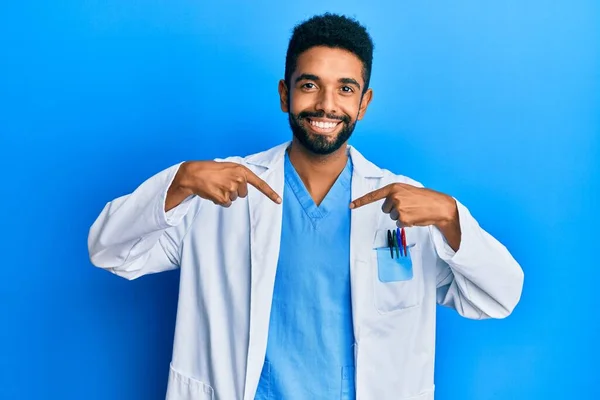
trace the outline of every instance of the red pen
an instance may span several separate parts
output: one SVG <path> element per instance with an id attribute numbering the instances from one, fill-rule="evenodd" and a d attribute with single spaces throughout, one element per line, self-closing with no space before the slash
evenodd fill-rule
<path id="1" fill-rule="evenodd" d="M 407 256 L 408 256 L 407 250 L 406 237 L 405 231 L 404 227 L 401 229 L 402 243 L 404 251 L 404 255 Z"/>

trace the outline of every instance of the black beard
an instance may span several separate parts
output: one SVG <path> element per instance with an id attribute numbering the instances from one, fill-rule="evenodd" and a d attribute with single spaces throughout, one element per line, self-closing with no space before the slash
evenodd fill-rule
<path id="1" fill-rule="evenodd" d="M 304 111 L 296 115 L 289 113 L 289 123 L 294 136 L 307 150 L 315 154 L 322 155 L 327 155 L 332 153 L 339 149 L 351 136 L 355 128 L 356 122 L 352 123 L 350 118 L 346 115 L 342 116 L 327 115 L 323 112 L 318 113 Z M 307 118 L 322 118 L 324 117 L 333 120 L 339 120 L 343 125 L 341 130 L 333 141 L 329 141 L 327 137 L 313 134 L 307 131 L 302 125 L 303 120 Z"/>

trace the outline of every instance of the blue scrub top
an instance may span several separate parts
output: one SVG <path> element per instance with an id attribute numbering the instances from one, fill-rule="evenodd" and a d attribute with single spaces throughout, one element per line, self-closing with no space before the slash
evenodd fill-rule
<path id="1" fill-rule="evenodd" d="M 283 198 L 283 215 L 280 252 L 275 281 L 266 356 L 255 400 L 354 399 L 354 341 L 350 291 L 350 214 L 352 165 L 350 157 L 346 166 L 321 204 L 317 207 L 285 152 L 285 184 Z"/>

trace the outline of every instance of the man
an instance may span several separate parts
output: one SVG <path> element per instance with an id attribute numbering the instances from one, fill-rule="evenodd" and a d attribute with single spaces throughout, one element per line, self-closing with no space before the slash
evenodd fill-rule
<path id="1" fill-rule="evenodd" d="M 279 82 L 280 108 L 288 114 L 293 140 L 258 154 L 212 161 L 188 161 L 173 166 L 144 181 L 134 192 L 109 202 L 90 229 L 89 250 L 93 264 L 128 279 L 180 267 L 180 291 L 173 353 L 167 391 L 168 400 L 215 399 L 392 399 L 431 400 L 434 396 L 435 304 L 452 307 L 462 316 L 473 319 L 502 318 L 510 314 L 520 299 L 524 272 L 503 245 L 480 228 L 465 206 L 449 195 L 425 188 L 411 179 L 376 167 L 347 143 L 358 120 L 362 119 L 372 98 L 370 80 L 373 46 L 369 33 L 356 21 L 342 16 L 327 14 L 311 18 L 295 28 L 288 47 L 284 79 Z"/>

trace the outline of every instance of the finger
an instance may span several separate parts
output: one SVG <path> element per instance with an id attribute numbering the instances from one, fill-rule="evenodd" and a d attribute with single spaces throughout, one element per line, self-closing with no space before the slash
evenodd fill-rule
<path id="1" fill-rule="evenodd" d="M 399 211 L 395 208 L 391 210 L 390 214 L 390 218 L 393 220 L 399 220 Z"/>
<path id="2" fill-rule="evenodd" d="M 229 198 L 232 202 L 236 200 L 238 197 L 238 192 L 236 191 L 233 191 L 229 192 Z"/>
<path id="3" fill-rule="evenodd" d="M 389 185 L 366 194 L 365 195 L 354 200 L 350 205 L 351 209 L 357 208 L 374 202 L 383 199 L 388 196 L 391 186 Z"/>
<path id="4" fill-rule="evenodd" d="M 246 178 L 246 181 L 268 197 L 273 201 L 279 204 L 282 201 L 280 196 L 263 180 L 256 175 L 249 169 L 243 166 L 242 167 L 244 170 Z"/>
<path id="5" fill-rule="evenodd" d="M 230 201 L 224 201 L 216 200 L 212 200 L 213 204 L 216 204 L 214 205 L 219 206 L 226 207 L 226 208 L 231 206 L 232 202 Z"/>
<path id="6" fill-rule="evenodd" d="M 395 205 L 393 199 L 389 196 L 387 196 L 382 206 L 382 211 L 387 214 L 388 214 L 393 210 Z"/>
<path id="7" fill-rule="evenodd" d="M 220 191 L 218 195 L 215 195 L 215 199 L 212 201 L 216 204 L 227 208 L 231 206 L 232 202 L 230 198 L 230 192 L 228 191 Z"/>
<path id="8" fill-rule="evenodd" d="M 405 218 L 400 218 L 396 221 L 396 225 L 401 228 L 403 227 L 408 228 L 406 227 L 411 227 L 415 226 L 415 225 L 414 221 L 408 220 Z M 420 223 L 419 225 L 421 225 Z"/>
<path id="9" fill-rule="evenodd" d="M 242 182 L 238 187 L 237 192 L 239 197 L 244 198 L 247 196 L 248 192 L 248 190 L 246 182 Z"/>

